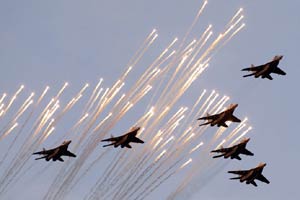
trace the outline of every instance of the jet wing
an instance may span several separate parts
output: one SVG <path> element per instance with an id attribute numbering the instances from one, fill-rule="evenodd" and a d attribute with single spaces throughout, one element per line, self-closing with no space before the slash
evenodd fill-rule
<path id="1" fill-rule="evenodd" d="M 49 150 L 45 150 L 37 152 L 34 152 L 33 155 L 42 155 L 40 154 L 45 155 L 49 155 L 54 153 L 55 151 L 55 149 L 51 149 Z"/>
<path id="2" fill-rule="evenodd" d="M 229 148 L 223 148 L 215 150 L 212 150 L 211 153 L 221 153 L 228 152 L 233 148 L 231 147 Z"/>
<path id="3" fill-rule="evenodd" d="M 228 171 L 228 173 L 230 173 L 240 175 L 244 175 L 248 173 L 250 171 L 248 170 L 239 170 L 237 171 Z"/>
<path id="4" fill-rule="evenodd" d="M 256 179 L 268 184 L 270 183 L 268 179 L 267 179 L 261 174 L 255 177 Z"/>
<path id="5" fill-rule="evenodd" d="M 265 63 L 265 65 L 255 66 L 254 66 L 247 68 L 242 69 L 241 71 L 254 71 L 255 72 L 263 70 L 266 65 Z"/>
<path id="6" fill-rule="evenodd" d="M 280 75 L 286 75 L 286 73 L 282 70 L 280 68 L 276 67 L 272 72 Z"/>
<path id="7" fill-rule="evenodd" d="M 213 115 L 209 115 L 205 117 L 198 118 L 197 120 L 214 120 L 218 118 L 220 114 L 217 114 Z"/>
<path id="8" fill-rule="evenodd" d="M 120 137 L 113 137 L 106 139 L 101 140 L 101 142 L 110 141 L 112 142 L 119 141 L 121 140 L 123 136 L 118 136 Z"/>

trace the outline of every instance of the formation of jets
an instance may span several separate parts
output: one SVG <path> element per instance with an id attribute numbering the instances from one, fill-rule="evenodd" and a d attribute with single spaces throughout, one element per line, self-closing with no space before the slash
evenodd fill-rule
<path id="1" fill-rule="evenodd" d="M 274 79 L 269 75 L 273 73 L 281 75 L 286 75 L 286 73 L 278 67 L 278 65 L 283 56 L 275 56 L 272 61 L 262 65 L 258 66 L 251 65 L 251 67 L 242 69 L 242 71 L 251 71 L 252 73 L 242 77 L 254 76 L 256 78 L 260 77 L 264 79 L 265 78 L 270 80 Z M 208 121 L 198 126 L 210 125 L 211 126 L 223 127 L 228 128 L 227 121 L 239 123 L 242 121 L 240 119 L 233 115 L 233 113 L 238 106 L 238 104 L 231 104 L 227 109 L 217 114 L 211 115 L 207 114 L 207 116 L 198 118 L 197 120 L 206 120 Z M 129 143 L 144 143 L 144 141 L 138 138 L 137 135 L 141 127 L 133 127 L 130 131 L 118 137 L 113 137 L 101 140 L 101 142 L 112 142 L 102 147 L 112 146 L 115 148 L 119 147 L 124 148 L 133 148 Z M 210 151 L 213 153 L 218 153 L 219 155 L 212 156 L 215 158 L 224 157 L 224 159 L 230 158 L 233 159 L 241 160 L 240 154 L 251 156 L 255 155 L 245 147 L 249 141 L 250 137 L 241 141 L 240 143 L 230 147 L 224 148 L 222 147 L 218 149 Z M 248 170 L 228 171 L 230 173 L 239 175 L 238 177 L 230 178 L 231 180 L 238 179 L 241 183 L 246 181 L 246 184 L 251 184 L 257 186 L 255 181 L 256 179 L 268 184 L 270 183 L 262 174 L 263 170 L 267 163 L 262 163 L 256 167 Z M 44 155 L 34 160 L 44 159 L 47 161 L 53 160 L 54 161 L 58 160 L 64 163 L 64 160 L 60 157 L 64 156 L 73 157 L 77 156 L 68 150 L 68 147 L 71 141 L 64 141 L 61 145 L 55 148 L 47 150 L 45 148 L 41 151 L 33 153 L 35 155 Z"/>

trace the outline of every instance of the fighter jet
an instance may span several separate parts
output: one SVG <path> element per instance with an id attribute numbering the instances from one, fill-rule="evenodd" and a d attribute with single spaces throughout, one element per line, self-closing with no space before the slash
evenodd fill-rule
<path id="1" fill-rule="evenodd" d="M 249 142 L 250 138 L 246 138 L 248 139 L 245 139 L 238 144 L 231 147 L 226 148 L 222 148 L 215 150 L 211 151 L 211 153 L 223 153 L 212 157 L 215 158 L 216 158 L 224 156 L 225 159 L 229 158 L 234 159 L 242 160 L 241 159 L 239 155 L 240 154 L 245 154 L 243 155 L 253 156 L 254 154 L 248 150 L 246 148 L 247 143 Z"/>
<path id="2" fill-rule="evenodd" d="M 54 161 L 58 160 L 62 162 L 64 162 L 64 160 L 60 157 L 63 156 L 76 157 L 76 155 L 67 150 L 70 143 L 71 143 L 71 139 L 70 141 L 65 141 L 59 146 L 55 148 L 49 150 L 43 149 L 43 151 L 33 153 L 34 156 L 36 154 L 41 155 L 45 155 L 45 156 L 38 158 L 34 159 L 37 160 L 46 158 L 44 159 L 47 161 L 48 161 L 52 159 Z"/>
<path id="3" fill-rule="evenodd" d="M 286 75 L 286 73 L 278 67 L 279 61 L 284 57 L 281 55 L 279 56 L 275 56 L 272 61 L 262 65 L 258 66 L 251 65 L 251 67 L 242 69 L 242 71 L 249 71 L 253 72 L 252 74 L 244 75 L 243 77 L 253 76 L 256 78 L 260 77 L 264 79 L 264 78 L 268 78 L 269 80 L 273 80 L 273 79 L 270 74 L 273 73 L 275 73 L 281 75 Z"/>
<path id="4" fill-rule="evenodd" d="M 228 127 L 228 125 L 224 122 L 228 121 L 237 122 L 241 122 L 241 120 L 234 116 L 233 113 L 236 108 L 239 105 L 237 104 L 230 104 L 230 106 L 224 111 L 218 114 L 213 115 L 209 115 L 209 114 L 205 117 L 198 118 L 197 120 L 208 120 L 208 122 L 198 125 L 201 126 L 209 124 L 212 126 L 213 126 L 217 125 L 218 127 L 222 126 L 224 127 Z"/>
<path id="5" fill-rule="evenodd" d="M 248 170 L 232 171 L 228 171 L 228 173 L 236 174 L 240 176 L 238 177 L 230 178 L 231 180 L 238 179 L 239 179 L 241 183 L 245 181 L 246 181 L 246 184 L 250 184 L 250 183 L 256 187 L 257 187 L 255 180 L 256 179 L 268 184 L 270 183 L 262 174 L 262 172 L 264 168 L 266 165 L 266 163 L 261 163 L 256 167 Z"/>
<path id="6" fill-rule="evenodd" d="M 106 145 L 102 146 L 105 147 L 113 145 L 116 149 L 119 146 L 121 146 L 121 148 L 127 147 L 128 148 L 132 148 L 129 144 L 130 142 L 137 143 L 143 143 L 145 142 L 136 137 L 137 134 L 140 129 L 140 127 L 133 127 L 129 132 L 121 136 L 117 137 L 112 137 L 107 139 L 101 140 L 101 142 L 105 142 L 108 141 L 113 143 Z"/>

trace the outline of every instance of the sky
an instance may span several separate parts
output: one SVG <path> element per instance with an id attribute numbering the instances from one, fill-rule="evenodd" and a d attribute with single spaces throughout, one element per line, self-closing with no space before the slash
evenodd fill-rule
<path id="1" fill-rule="evenodd" d="M 237 161 L 232 161 L 219 171 L 202 187 L 193 195 L 192 199 L 226 200 L 249 199 L 298 199 L 300 195 L 298 188 L 300 174 L 297 169 L 300 163 L 298 149 L 300 137 L 298 131 L 299 94 L 298 89 L 300 72 L 297 61 L 299 42 L 299 1 L 250 0 L 232 0 L 224 1 L 210 0 L 191 37 L 196 37 L 207 24 L 212 24 L 216 33 L 222 31 L 225 24 L 241 6 L 244 10 L 246 27 L 222 49 L 218 53 L 210 62 L 210 66 L 198 80 L 194 82 L 188 93 L 190 98 L 185 98 L 180 102 L 188 105 L 203 89 L 216 90 L 231 97 L 231 102 L 239 104 L 235 115 L 248 117 L 253 128 L 250 134 L 251 140 L 248 147 L 256 156 Z M 42 91 L 46 85 L 59 89 L 66 80 L 70 83 L 70 91 L 77 91 L 87 82 L 95 84 L 103 76 L 106 85 L 111 85 L 123 72 L 127 63 L 145 38 L 155 27 L 158 31 L 159 37 L 151 52 L 159 53 L 174 37 L 182 38 L 202 3 L 198 0 L 181 1 L 177 0 L 152 1 L 140 0 L 104 0 L 100 1 L 92 0 L 81 1 L 77 0 L 28 1 L 0 0 L 0 64 L 1 68 L 0 79 L 0 93 L 13 93 L 23 83 L 28 91 Z M 274 81 L 249 78 L 243 78 L 241 68 L 266 63 L 276 55 L 285 55 L 279 66 L 288 74 L 284 76 L 273 75 Z M 263 174 L 270 180 L 271 184 L 258 183 L 259 187 L 255 188 L 238 182 L 227 180 L 231 177 L 225 171 L 239 169 L 249 169 L 261 162 L 268 163 Z M 24 195 L 28 195 L 20 185 L 14 189 Z M 10 198 L 21 198 L 17 193 Z M 151 53 L 145 60 L 153 58 Z"/>

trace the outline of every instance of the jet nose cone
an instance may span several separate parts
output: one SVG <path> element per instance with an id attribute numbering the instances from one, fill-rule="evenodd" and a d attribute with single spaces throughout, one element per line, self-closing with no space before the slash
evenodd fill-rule
<path id="1" fill-rule="evenodd" d="M 238 104 L 230 104 L 229 108 L 232 109 L 233 108 L 234 110 L 237 106 L 238 108 Z"/>
<path id="2" fill-rule="evenodd" d="M 251 138 L 245 138 L 241 141 L 244 143 L 248 143 L 250 139 Z"/>
<path id="3" fill-rule="evenodd" d="M 69 145 L 71 142 L 71 140 L 66 140 L 68 141 L 64 141 L 63 144 L 65 145 Z"/>
<path id="4" fill-rule="evenodd" d="M 264 163 L 260 163 L 259 167 L 265 168 L 264 167 L 268 164 Z"/>
<path id="5" fill-rule="evenodd" d="M 283 55 L 276 55 L 274 58 L 274 60 L 281 60 L 283 57 Z"/>

